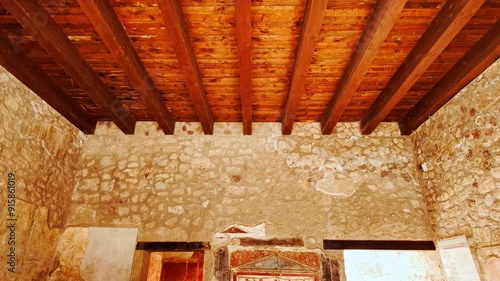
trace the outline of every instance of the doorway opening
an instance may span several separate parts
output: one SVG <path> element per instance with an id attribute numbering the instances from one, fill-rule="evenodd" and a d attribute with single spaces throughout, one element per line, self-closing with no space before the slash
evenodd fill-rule
<path id="1" fill-rule="evenodd" d="M 203 281 L 203 275 L 204 251 L 195 251 L 190 257 L 184 256 L 186 257 L 166 257 L 162 259 L 161 276 L 159 281 Z"/>
<path id="2" fill-rule="evenodd" d="M 439 256 L 437 252 L 433 251 L 418 251 L 374 250 L 345 250 L 344 254 L 345 272 L 347 281 L 375 281 L 398 280 L 412 281 L 431 280 L 446 280 L 443 273 L 442 267 L 439 266 Z"/>
<path id="3" fill-rule="evenodd" d="M 136 246 L 137 267 L 140 268 L 137 279 L 144 281 L 203 281 L 203 271 L 205 255 L 205 251 L 210 249 L 210 242 L 138 242 Z"/>

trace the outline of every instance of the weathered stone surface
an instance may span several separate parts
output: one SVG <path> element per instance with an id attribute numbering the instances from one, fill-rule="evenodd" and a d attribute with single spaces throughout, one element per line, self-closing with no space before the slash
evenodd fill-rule
<path id="1" fill-rule="evenodd" d="M 445 238 L 461 235 L 467 236 L 483 279 L 487 280 L 484 274 L 483 265 L 487 262 L 478 255 L 482 248 L 500 244 L 500 192 L 500 180 L 498 173 L 500 166 L 500 94 L 500 62 L 497 62 L 470 84 L 415 132 L 411 135 L 415 148 L 417 162 L 420 166 L 420 176 L 428 207 L 432 217 L 433 227 L 439 238 Z"/>
<path id="2" fill-rule="evenodd" d="M 0 270 L 0 280 L 47 280 L 51 268 L 53 253 L 59 236 L 64 226 L 74 184 L 75 169 L 84 137 L 68 122 L 10 74 L 0 67 L 0 195 L 1 201 L 0 217 L 3 229 L 7 228 L 7 200 L 7 185 L 8 173 L 14 173 L 16 180 L 16 204 L 15 208 L 16 228 L 16 274 L 11 274 L 6 269 L 6 256 L 8 252 L 7 233 L 2 231 L 0 247 L 2 270 Z"/>
<path id="3" fill-rule="evenodd" d="M 209 240 L 216 231 L 232 224 L 255 225 L 266 222 L 268 235 L 277 237 L 302 236 L 320 241 L 325 237 L 341 237 L 348 239 L 423 239 L 432 237 L 427 219 L 423 197 L 419 190 L 411 141 L 409 137 L 395 136 L 390 132 L 374 136 L 347 135 L 348 131 L 343 130 L 345 137 L 335 135 L 318 137 L 320 124 L 299 125 L 293 136 L 279 136 L 280 127 L 273 124 L 259 124 L 259 135 L 242 136 L 239 127 L 229 123 L 222 125 L 224 135 L 205 136 L 190 124 L 179 123 L 176 127 L 192 131 L 190 135 L 165 136 L 150 123 L 138 123 L 136 136 L 126 136 L 116 131 L 114 126 L 99 125 L 95 135 L 87 137 L 79 164 L 69 219 L 70 225 L 86 225 L 90 222 L 100 225 L 138 226 L 140 239 L 161 240 Z"/>
<path id="4" fill-rule="evenodd" d="M 89 229 L 90 228 L 69 227 L 61 234 L 55 253 L 54 262 L 54 269 L 53 269 L 49 279 L 50 281 L 63 280 L 79 280 L 83 281 L 80 274 L 80 266 L 87 246 L 90 238 Z"/>
<path id="5" fill-rule="evenodd" d="M 70 228 L 58 239 L 65 225 L 94 226 L 139 227 L 139 240 L 208 241 L 219 230 L 234 224 L 252 226 L 265 223 L 267 238 L 298 237 L 303 239 L 308 249 L 320 248 L 322 239 L 432 239 L 464 234 L 468 237 L 483 277 L 496 269 L 500 231 L 500 132 L 498 128 L 500 107 L 498 79 L 500 66 L 497 62 L 410 137 L 400 137 L 396 124 L 383 124 L 370 136 L 360 136 L 357 123 L 339 123 L 331 136 L 322 136 L 319 123 L 295 123 L 291 136 L 282 136 L 280 123 L 254 123 L 252 136 L 243 136 L 240 123 L 216 123 L 213 136 L 205 136 L 199 123 L 177 123 L 175 135 L 165 136 L 155 123 L 138 123 L 135 136 L 125 136 L 113 125 L 102 123 L 94 136 L 85 137 L 4 70 L 0 68 L 0 174 L 0 186 L 7 186 L 7 172 L 15 172 L 18 198 L 18 227 L 17 237 L 20 274 L 14 277 L 18 280 L 71 280 L 80 280 L 81 247 L 89 241 L 82 230 Z M 204 267 L 210 279 L 215 262 L 209 255 Z M 6 222 L 7 209 L 0 209 L 0 220 Z M 0 280 L 10 280 L 6 272 L 0 270 Z M 0 197 L 6 198 L 6 189 L 0 189 Z M 7 251 L 4 242 L 0 247 L 1 254 Z M 0 239 L 7 241 L 4 233 Z"/>

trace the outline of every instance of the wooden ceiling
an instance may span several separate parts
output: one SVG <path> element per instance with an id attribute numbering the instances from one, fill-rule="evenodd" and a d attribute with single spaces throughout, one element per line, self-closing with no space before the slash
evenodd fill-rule
<path id="1" fill-rule="evenodd" d="M 409 134 L 500 56 L 500 0 L 194 0 L 0 0 L 0 64 L 41 97 L 83 132 L 93 134 L 97 121 L 112 121 L 126 134 L 133 134 L 136 121 L 156 121 L 166 134 L 173 133 L 176 121 L 200 121 L 205 134 L 213 134 L 213 122 L 242 122 L 244 134 L 251 134 L 253 122 L 281 122 L 283 134 L 290 134 L 294 122 L 321 122 L 322 134 L 330 134 L 338 122 L 359 121 L 362 134 L 369 134 L 382 122 L 398 122 L 403 134 Z"/>

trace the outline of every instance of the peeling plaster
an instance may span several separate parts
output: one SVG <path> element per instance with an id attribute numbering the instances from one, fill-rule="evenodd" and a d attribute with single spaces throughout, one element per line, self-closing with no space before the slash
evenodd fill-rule
<path id="1" fill-rule="evenodd" d="M 325 173 L 325 178 L 317 181 L 316 186 L 316 190 L 328 195 L 335 196 L 351 197 L 355 193 L 357 189 L 357 185 L 354 184 L 354 182 L 347 180 L 340 180 L 334 179 L 333 175 L 329 173 Z"/>

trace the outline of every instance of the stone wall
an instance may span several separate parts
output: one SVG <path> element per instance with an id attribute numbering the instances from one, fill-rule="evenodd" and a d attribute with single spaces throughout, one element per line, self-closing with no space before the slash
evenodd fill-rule
<path id="1" fill-rule="evenodd" d="M 68 226 L 106 226 L 139 227 L 139 240 L 192 241 L 210 241 L 214 233 L 232 224 L 250 226 L 265 223 L 267 237 L 303 237 L 308 248 L 322 248 L 322 239 L 433 239 L 418 182 L 411 138 L 398 136 L 396 126 L 385 125 L 372 136 L 359 136 L 356 124 L 341 124 L 336 134 L 329 136 L 320 136 L 319 124 L 297 124 L 293 136 L 280 136 L 280 124 L 255 123 L 253 136 L 241 136 L 241 124 L 216 123 L 215 136 L 203 136 L 198 124 L 177 123 L 175 136 L 165 136 L 151 123 L 139 123 L 134 136 L 124 136 L 112 124 L 99 124 L 95 135 L 88 136 L 77 169 L 76 182 L 70 210 Z"/>
<path id="2" fill-rule="evenodd" d="M 0 201 L 0 220 L 4 231 L 0 231 L 0 248 L 1 260 L 0 280 L 46 280 L 52 268 L 52 258 L 57 241 L 66 221 L 66 214 L 74 185 L 75 166 L 82 146 L 82 137 L 74 127 L 4 69 L 0 67 Z M 6 263 L 11 253 L 11 247 L 15 247 L 15 273 L 7 271 L 11 266 Z M 7 210 L 7 194 L 16 195 L 14 209 Z M 7 189 L 9 178 L 14 179 L 15 185 L 15 189 Z M 11 230 L 6 227 L 14 223 Z M 6 220 L 14 218 L 18 220 Z"/>
<path id="3" fill-rule="evenodd" d="M 489 258 L 489 263 L 495 263 L 490 259 L 498 259 L 500 254 L 500 108 L 500 62 L 497 62 L 464 89 L 460 93 L 416 131 L 412 134 L 421 181 L 432 219 L 433 227 L 439 239 L 466 234 L 480 272 L 484 274 L 483 266 Z M 487 276 L 483 275 L 483 280 L 489 280 Z"/>

